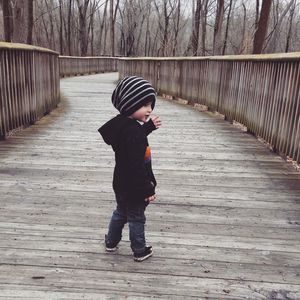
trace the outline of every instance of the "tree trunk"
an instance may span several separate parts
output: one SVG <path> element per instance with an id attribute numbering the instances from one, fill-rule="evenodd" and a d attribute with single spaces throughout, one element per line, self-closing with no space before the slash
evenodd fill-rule
<path id="1" fill-rule="evenodd" d="M 169 16 L 167 10 L 167 2 L 168 1 L 164 0 L 164 23 L 163 40 L 163 47 L 162 52 L 164 57 L 167 56 L 169 40 L 168 30 L 169 32 Z"/>
<path id="2" fill-rule="evenodd" d="M 257 30 L 259 18 L 259 14 L 260 0 L 256 0 L 256 7 L 255 22 L 255 30 Z"/>
<path id="3" fill-rule="evenodd" d="M 86 17 L 88 5 L 89 5 L 89 0 L 84 0 L 84 2 L 82 4 L 80 0 L 77 0 L 77 3 L 79 11 L 79 34 L 80 52 L 81 56 L 86 56 L 87 54 L 87 44 L 88 40 L 87 33 L 87 22 L 86 24 L 87 19 Z"/>
<path id="4" fill-rule="evenodd" d="M 54 32 L 54 28 L 53 15 L 50 8 L 49 7 L 47 0 L 45 0 L 45 3 L 47 8 L 50 24 L 50 34 L 49 38 L 50 38 L 49 48 L 54 49 L 56 50 L 55 39 Z M 45 26 L 47 26 L 46 23 Z"/>
<path id="5" fill-rule="evenodd" d="M 33 0 L 26 0 L 28 1 L 27 6 L 28 15 L 27 22 L 28 26 L 27 27 L 27 44 L 32 44 L 33 40 Z"/>
<path id="6" fill-rule="evenodd" d="M 144 51 L 144 56 L 150 56 L 151 48 L 151 40 L 150 23 L 151 7 L 151 3 L 147 2 L 147 12 L 146 17 L 147 15 L 147 20 L 146 31 Z"/>
<path id="7" fill-rule="evenodd" d="M 9 0 L 4 0 L 2 3 L 3 14 L 4 32 L 4 37 L 6 42 L 10 42 L 12 41 L 13 33 L 13 19 L 11 1 Z"/>
<path id="8" fill-rule="evenodd" d="M 174 41 L 172 54 L 174 55 L 172 56 L 176 56 L 176 54 L 178 43 L 178 38 L 180 22 L 181 10 L 181 2 L 182 1 L 178 0 L 177 11 L 177 15 L 175 27 Z"/>
<path id="9" fill-rule="evenodd" d="M 25 5 L 25 0 L 19 0 L 15 2 L 15 4 L 13 12 L 13 21 L 14 25 L 13 38 L 13 42 L 22 43 L 26 43 L 27 33 L 27 23 L 26 25 L 27 17 L 27 5 Z"/>
<path id="10" fill-rule="evenodd" d="M 142 20 L 140 24 L 140 29 L 137 40 L 135 49 L 134 51 L 135 55 L 139 55 L 140 51 L 139 50 L 139 46 L 142 44 L 141 41 L 142 34 L 144 33 L 143 30 L 143 26 L 146 19 L 146 15 L 143 15 L 142 18 Z M 139 13 L 142 14 L 142 12 L 144 11 L 140 10 Z"/>
<path id="11" fill-rule="evenodd" d="M 115 56 L 115 25 L 116 17 L 119 5 L 119 0 L 117 0 L 116 6 L 114 8 L 114 0 L 110 0 L 110 29 L 111 47 L 111 56 Z"/>
<path id="12" fill-rule="evenodd" d="M 243 10 L 244 14 L 243 20 L 242 31 L 242 37 L 238 50 L 237 54 L 242 54 L 244 51 L 246 47 L 247 41 L 245 40 L 246 32 L 246 25 L 247 15 L 247 11 L 246 7 L 244 3 L 242 3 Z"/>
<path id="13" fill-rule="evenodd" d="M 72 0 L 69 0 L 68 9 L 68 18 L 67 25 L 68 23 L 67 28 L 67 33 L 68 55 L 70 56 L 72 55 L 71 38 L 71 25 L 72 9 Z"/>
<path id="14" fill-rule="evenodd" d="M 110 31 L 111 49 L 111 56 L 114 57 L 115 55 L 115 36 L 114 19 L 114 0 L 110 0 Z"/>
<path id="15" fill-rule="evenodd" d="M 222 41 L 221 39 L 223 18 L 224 14 L 224 0 L 218 0 L 216 17 L 215 22 L 214 30 L 213 49 L 213 53 L 214 55 L 218 55 L 221 54 L 222 49 Z"/>
<path id="16" fill-rule="evenodd" d="M 120 8 L 119 10 L 120 18 L 121 19 L 120 34 L 121 34 L 120 39 L 120 46 L 119 51 L 121 55 L 126 56 L 126 46 L 125 39 L 126 41 L 125 33 L 124 18 L 124 14 L 126 2 L 125 1 L 123 13 Z"/>
<path id="17" fill-rule="evenodd" d="M 63 55 L 63 18 L 62 9 L 63 1 L 61 0 L 59 0 L 59 13 L 60 19 L 59 36 L 60 52 L 61 55 Z"/>
<path id="18" fill-rule="evenodd" d="M 223 46 L 222 55 L 225 55 L 227 44 L 228 35 L 230 19 L 232 7 L 232 0 L 230 0 L 228 10 L 226 26 L 224 40 Z"/>
<path id="19" fill-rule="evenodd" d="M 288 51 L 289 53 L 290 41 L 292 32 L 292 28 L 294 16 L 296 4 L 296 2 L 294 2 L 292 7 L 290 11 L 289 21 L 289 25 L 287 37 L 285 49 L 286 54 Z"/>
<path id="20" fill-rule="evenodd" d="M 46 36 L 47 46 L 49 48 L 51 48 L 51 40 L 50 35 L 48 30 L 48 26 L 46 24 L 44 17 L 44 15 L 41 16 L 42 20 L 42 21 L 44 28 Z"/>
<path id="21" fill-rule="evenodd" d="M 158 34 L 158 30 L 157 30 L 155 35 L 153 43 L 152 48 L 151 56 L 158 56 L 159 49 L 156 48 L 158 48 L 157 46 Z"/>
<path id="22" fill-rule="evenodd" d="M 262 2 L 262 6 L 258 23 L 258 25 L 257 29 L 255 33 L 253 45 L 253 54 L 259 54 L 262 52 L 264 41 L 265 39 L 268 26 L 268 22 L 270 13 L 271 3 L 272 5 L 272 0 L 263 0 Z"/>
<path id="23" fill-rule="evenodd" d="M 104 55 L 106 55 L 107 38 L 107 36 L 109 29 L 110 25 L 109 27 L 108 22 L 105 21 L 104 26 L 104 39 L 103 46 L 104 44 L 103 49 L 103 51 L 102 49 Z"/>
<path id="24" fill-rule="evenodd" d="M 206 55 L 206 36 L 207 20 L 208 4 L 208 0 L 205 0 L 204 4 L 202 5 L 201 14 L 201 55 L 204 56 Z"/>
<path id="25" fill-rule="evenodd" d="M 202 5 L 201 0 L 197 0 L 196 5 L 195 13 L 194 17 L 194 21 L 192 35 L 192 54 L 193 56 L 197 56 L 198 54 L 199 40 L 200 22 L 200 14 Z"/>
<path id="26" fill-rule="evenodd" d="M 108 4 L 109 0 L 106 0 L 105 3 L 104 11 L 103 16 L 103 18 L 100 26 L 99 47 L 99 54 L 101 54 L 102 40 L 104 26 L 106 21 L 107 9 Z M 106 37 L 105 35 L 104 43 L 106 43 Z M 103 52 L 102 53 L 103 55 Z"/>
<path id="27" fill-rule="evenodd" d="M 90 49 L 91 47 L 91 56 L 94 56 L 94 18 L 95 6 L 93 6 L 93 10 L 90 15 L 90 24 L 89 26 L 91 34 Z"/>

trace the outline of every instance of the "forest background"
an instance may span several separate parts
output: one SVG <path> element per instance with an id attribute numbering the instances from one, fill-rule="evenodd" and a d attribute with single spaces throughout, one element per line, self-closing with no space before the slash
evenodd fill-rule
<path id="1" fill-rule="evenodd" d="M 300 0 L 0 0 L 0 41 L 25 43 L 45 47 L 57 51 L 62 55 L 87 56 L 198 56 L 261 53 L 292 52 L 300 50 Z"/>

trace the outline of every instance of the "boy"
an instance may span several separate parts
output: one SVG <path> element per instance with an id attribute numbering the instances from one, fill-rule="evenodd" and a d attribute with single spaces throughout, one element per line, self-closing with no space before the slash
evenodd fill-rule
<path id="1" fill-rule="evenodd" d="M 112 103 L 120 113 L 105 124 L 98 130 L 107 144 L 112 146 L 115 153 L 115 166 L 113 180 L 113 188 L 115 193 L 117 204 L 117 209 L 113 212 L 105 240 L 106 251 L 111 252 L 116 251 L 122 236 L 122 230 L 127 221 L 129 224 L 129 236 L 133 253 L 134 260 L 140 262 L 152 256 L 153 251 L 151 246 L 146 246 L 144 228 L 146 219 L 144 214 L 146 206 L 152 201 L 156 199 L 155 191 L 156 181 L 152 171 L 151 160 L 151 153 L 148 142 L 147 137 L 152 131 L 160 127 L 161 123 L 158 117 L 149 119 L 151 113 L 155 105 L 156 98 L 154 89 L 149 82 L 140 77 L 134 76 L 129 76 L 120 81 L 117 85 L 112 95 Z M 144 123 L 142 126 L 139 122 Z"/>

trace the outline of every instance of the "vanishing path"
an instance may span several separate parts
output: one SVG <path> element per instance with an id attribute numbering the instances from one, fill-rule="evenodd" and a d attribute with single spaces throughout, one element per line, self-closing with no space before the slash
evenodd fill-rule
<path id="1" fill-rule="evenodd" d="M 62 79 L 61 86 L 65 99 L 56 110 L 32 126 L 0 142 L 0 299 L 123 299 L 144 299 L 148 297 L 170 299 L 300 299 L 300 173 L 294 169 L 250 135 L 208 113 L 201 113 L 192 108 L 159 99 L 154 114 L 160 115 L 164 126 L 150 135 L 149 140 L 152 147 L 153 167 L 159 184 L 157 201 L 147 208 L 147 239 L 154 249 L 154 256 L 143 263 L 133 263 L 129 244 L 127 227 L 118 254 L 108 254 L 104 252 L 103 239 L 114 203 L 114 197 L 111 186 L 114 158 L 112 151 L 102 140 L 96 129 L 117 113 L 109 101 L 117 76 L 116 72 L 82 77 Z"/>

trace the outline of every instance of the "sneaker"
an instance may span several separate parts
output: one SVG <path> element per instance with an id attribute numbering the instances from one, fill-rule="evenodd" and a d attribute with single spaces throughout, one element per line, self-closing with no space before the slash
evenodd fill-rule
<path id="1" fill-rule="evenodd" d="M 112 244 L 106 244 L 105 242 L 105 250 L 108 252 L 114 252 L 118 250 L 118 246 L 110 245 Z"/>
<path id="2" fill-rule="evenodd" d="M 143 252 L 141 253 L 134 253 L 134 261 L 141 262 L 145 260 L 153 255 L 153 251 L 152 246 L 147 246 Z"/>
<path id="3" fill-rule="evenodd" d="M 107 239 L 107 235 L 105 235 L 105 249 L 107 252 L 114 252 L 118 249 L 118 245 L 117 247 L 118 244 L 114 244 L 107 242 L 106 243 Z"/>

